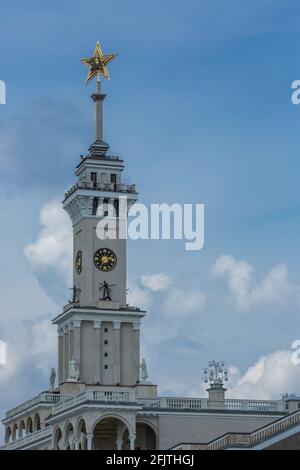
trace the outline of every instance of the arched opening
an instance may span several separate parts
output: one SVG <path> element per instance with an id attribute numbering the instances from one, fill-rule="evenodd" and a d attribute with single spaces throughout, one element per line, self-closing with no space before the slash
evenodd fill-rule
<path id="1" fill-rule="evenodd" d="M 136 427 L 136 432 L 135 449 L 138 450 L 156 450 L 156 446 L 157 438 L 156 433 L 152 427 L 148 424 L 144 422 L 137 422 Z"/>
<path id="2" fill-rule="evenodd" d="M 28 417 L 26 424 L 26 434 L 34 432 L 33 431 L 33 425 L 32 418 L 30 417 Z"/>
<path id="3" fill-rule="evenodd" d="M 68 423 L 65 433 L 65 449 L 68 450 L 73 450 L 74 448 L 74 429 L 72 423 Z"/>
<path id="4" fill-rule="evenodd" d="M 12 436 L 12 440 L 15 441 L 17 439 L 18 435 L 18 425 L 15 423 L 13 427 Z"/>
<path id="5" fill-rule="evenodd" d="M 122 450 L 124 442 L 123 440 L 124 434 L 127 428 L 124 422 L 120 418 L 106 416 L 99 420 L 94 427 L 93 434 L 93 441 L 92 445 L 93 449 L 98 450 Z"/>
<path id="6" fill-rule="evenodd" d="M 86 434 L 86 426 L 85 422 L 83 418 L 80 418 L 78 422 L 77 423 L 75 431 L 75 438 L 78 442 L 78 450 L 87 449 Z"/>
<path id="7" fill-rule="evenodd" d="M 11 428 L 9 427 L 7 427 L 5 433 L 5 442 L 7 445 L 10 441 L 12 436 Z"/>
<path id="8" fill-rule="evenodd" d="M 34 417 L 34 423 L 33 427 L 34 431 L 37 431 L 41 429 L 41 426 L 39 413 L 36 413 Z"/>
<path id="9" fill-rule="evenodd" d="M 56 428 L 54 435 L 53 444 L 53 448 L 56 450 L 62 450 L 63 448 L 63 438 L 61 429 L 59 428 L 60 427 Z"/>
<path id="10" fill-rule="evenodd" d="M 20 439 L 21 438 L 24 437 L 26 432 L 25 424 L 24 420 L 22 420 L 19 425 L 18 435 Z"/>

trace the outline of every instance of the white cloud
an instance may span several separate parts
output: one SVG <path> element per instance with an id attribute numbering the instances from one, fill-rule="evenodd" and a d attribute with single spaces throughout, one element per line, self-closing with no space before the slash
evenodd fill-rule
<path id="1" fill-rule="evenodd" d="M 169 316 L 180 316 L 184 317 L 188 315 L 197 314 L 203 309 L 205 303 L 206 297 L 202 292 L 194 290 L 195 291 L 182 290 L 181 288 L 175 287 L 167 294 L 164 304 L 164 309 L 163 307 L 162 312 Z"/>
<path id="2" fill-rule="evenodd" d="M 128 303 L 132 306 L 134 306 L 147 310 L 151 307 L 152 303 L 152 295 L 151 291 L 141 288 L 140 286 L 130 282 L 128 291 L 127 298 Z"/>
<path id="3" fill-rule="evenodd" d="M 283 307 L 293 301 L 299 302 L 300 296 L 300 287 L 290 279 L 287 266 L 283 264 L 279 264 L 272 269 L 261 281 L 257 281 L 255 277 L 255 271 L 253 267 L 245 261 L 238 261 L 229 255 L 222 255 L 216 261 L 211 270 L 214 275 L 223 275 L 227 277 L 229 290 L 234 301 L 237 309 L 246 310 L 260 304 L 271 304 L 279 307 Z"/>
<path id="4" fill-rule="evenodd" d="M 72 252 L 73 248 L 72 233 L 72 227 L 68 215 L 66 214 L 57 199 L 46 203 L 41 209 L 40 214 L 40 222 L 43 227 L 39 233 L 36 242 L 27 245 L 24 249 L 24 253 L 32 273 L 36 275 L 42 287 L 50 297 L 58 303 L 65 300 L 67 289 L 72 283 Z"/>
<path id="5" fill-rule="evenodd" d="M 172 283 L 172 281 L 170 277 L 163 273 L 157 273 L 159 274 L 147 275 L 142 275 L 141 278 L 141 283 L 144 288 L 147 288 L 154 292 L 161 291 L 165 291 Z"/>
<path id="6" fill-rule="evenodd" d="M 248 399 L 279 399 L 284 392 L 290 393 L 299 391 L 300 387 L 300 366 L 292 363 L 292 351 L 284 350 L 279 350 L 262 357 L 242 375 L 237 368 L 230 368 L 231 374 L 230 381 L 228 384 L 228 389 L 227 396 L 231 398 Z"/>

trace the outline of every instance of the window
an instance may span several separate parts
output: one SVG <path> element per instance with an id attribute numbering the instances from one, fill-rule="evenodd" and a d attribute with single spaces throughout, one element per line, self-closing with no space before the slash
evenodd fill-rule
<path id="1" fill-rule="evenodd" d="M 111 176 L 111 183 L 117 184 L 116 183 L 116 176 L 118 175 L 114 174 L 109 175 Z"/>
<path id="2" fill-rule="evenodd" d="M 96 172 L 92 172 L 91 175 L 91 180 L 93 184 L 93 187 L 96 188 L 97 186 L 97 174 Z"/>
<path id="3" fill-rule="evenodd" d="M 106 353 L 108 352 L 104 353 L 104 357 L 108 357 L 108 353 Z"/>
<path id="4" fill-rule="evenodd" d="M 106 369 L 108 369 L 108 365 L 106 364 L 104 365 L 104 369 L 108 370 Z"/>
<path id="5" fill-rule="evenodd" d="M 108 328 L 104 328 L 104 332 L 108 333 L 106 332 L 108 332 Z"/>
<path id="6" fill-rule="evenodd" d="M 108 341 L 106 339 L 104 342 L 105 345 L 108 345 Z"/>

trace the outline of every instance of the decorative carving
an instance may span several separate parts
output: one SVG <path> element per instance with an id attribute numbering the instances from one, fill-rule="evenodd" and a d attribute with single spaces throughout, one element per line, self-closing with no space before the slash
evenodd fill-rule
<path id="1" fill-rule="evenodd" d="M 204 368 L 202 372 L 203 372 L 203 379 L 205 383 L 210 383 L 210 385 L 214 388 L 218 387 L 222 388 L 224 383 L 228 381 L 229 371 L 228 369 L 224 368 L 224 362 L 222 361 L 218 362 L 213 360 L 213 361 L 208 362 L 208 368 Z"/>

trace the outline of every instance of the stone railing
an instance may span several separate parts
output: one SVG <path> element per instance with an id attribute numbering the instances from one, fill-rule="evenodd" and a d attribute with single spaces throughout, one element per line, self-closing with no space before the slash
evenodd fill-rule
<path id="1" fill-rule="evenodd" d="M 15 440 L 10 442 L 2 447 L 3 450 L 13 450 L 19 448 L 23 448 L 28 445 L 32 442 L 36 442 L 40 440 L 51 436 L 51 429 L 50 427 L 46 427 L 31 433 L 25 435 L 21 437 L 18 436 Z"/>
<path id="2" fill-rule="evenodd" d="M 60 403 L 53 405 L 52 410 L 52 414 L 61 413 L 67 409 L 72 408 L 78 405 L 89 402 L 114 403 L 120 403 L 124 404 L 129 403 L 136 402 L 136 395 L 134 390 L 122 391 L 98 391 L 88 390 L 74 397 L 70 397 Z"/>
<path id="3" fill-rule="evenodd" d="M 214 401 L 206 399 L 165 397 L 161 397 L 156 400 L 143 400 L 142 403 L 144 408 L 160 409 L 189 410 L 209 410 L 232 411 L 266 413 L 275 413 L 284 412 L 284 406 L 282 401 L 249 400 L 240 400 L 230 399 Z"/>
<path id="4" fill-rule="evenodd" d="M 274 435 L 296 425 L 300 423 L 300 411 L 289 415 L 281 419 L 276 422 L 270 424 L 261 429 L 251 433 L 250 437 L 250 441 L 251 445 L 253 445 Z"/>
<path id="5" fill-rule="evenodd" d="M 135 184 L 127 185 L 123 184 L 109 183 L 98 183 L 94 184 L 93 182 L 85 182 L 79 181 L 66 191 L 65 195 L 66 199 L 78 189 L 82 189 L 102 191 L 128 193 L 136 193 L 136 188 Z"/>
<path id="6" fill-rule="evenodd" d="M 237 447 L 252 447 L 257 444 L 279 433 L 283 432 L 296 425 L 300 423 L 300 411 L 295 413 L 288 415 L 258 430 L 248 434 L 244 433 L 229 433 L 215 440 L 207 445 L 206 450 L 221 450 L 226 448 Z"/>
<path id="7" fill-rule="evenodd" d="M 24 402 L 20 405 L 11 409 L 11 410 L 7 411 L 6 414 L 5 419 L 10 418 L 20 413 L 29 409 L 36 405 L 41 404 L 47 404 L 51 405 L 54 403 L 58 403 L 69 397 L 69 395 L 64 395 L 53 393 L 42 392 L 37 396 L 25 402 Z"/>

